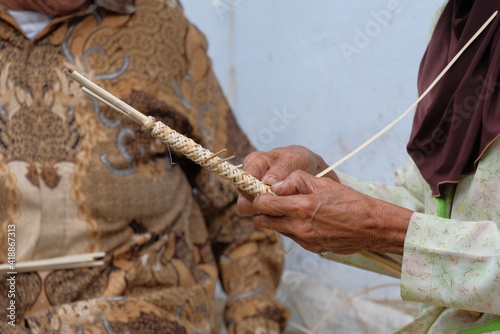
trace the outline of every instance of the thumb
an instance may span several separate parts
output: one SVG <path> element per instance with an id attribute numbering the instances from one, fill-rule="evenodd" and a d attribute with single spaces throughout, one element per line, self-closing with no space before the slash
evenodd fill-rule
<path id="1" fill-rule="evenodd" d="M 276 195 L 282 196 L 286 196 L 302 194 L 310 194 L 313 192 L 315 183 L 319 179 L 314 176 L 303 171 L 294 171 L 284 180 L 273 185 L 272 189 Z"/>
<path id="2" fill-rule="evenodd" d="M 294 171 L 290 167 L 285 164 L 277 163 L 277 164 L 269 168 L 269 169 L 266 173 L 262 178 L 262 182 L 266 184 L 273 185 L 286 178 Z"/>

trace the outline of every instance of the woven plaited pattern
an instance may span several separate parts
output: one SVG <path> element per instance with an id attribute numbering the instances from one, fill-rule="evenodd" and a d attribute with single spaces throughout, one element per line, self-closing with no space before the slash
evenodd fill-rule
<path id="1" fill-rule="evenodd" d="M 267 193 L 272 193 L 271 187 L 262 183 L 262 182 L 237 167 L 215 155 L 209 150 L 204 148 L 191 139 L 170 128 L 160 121 L 156 121 L 153 117 L 148 117 L 148 121 L 143 128 L 144 131 L 151 131 L 152 136 L 159 139 L 170 147 L 179 152 L 198 165 L 211 171 L 225 179 L 229 180 L 234 186 L 246 192 L 251 195 L 256 196 Z"/>

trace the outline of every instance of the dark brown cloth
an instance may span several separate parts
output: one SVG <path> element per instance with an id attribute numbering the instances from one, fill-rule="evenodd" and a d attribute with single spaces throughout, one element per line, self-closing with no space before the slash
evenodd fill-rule
<path id="1" fill-rule="evenodd" d="M 493 141 L 500 136 L 500 96 L 499 92 L 500 60 L 500 17 L 497 17 L 466 51 L 441 80 L 417 106 L 410 138 L 407 148 L 409 153 L 432 190 L 433 196 L 440 196 L 440 185 L 458 182 L 461 176 L 473 173 L 481 156 Z M 418 89 L 421 95 L 460 50 L 495 11 L 500 9 L 500 1 L 488 0 L 450 0 L 438 21 L 421 63 L 418 79 Z"/>

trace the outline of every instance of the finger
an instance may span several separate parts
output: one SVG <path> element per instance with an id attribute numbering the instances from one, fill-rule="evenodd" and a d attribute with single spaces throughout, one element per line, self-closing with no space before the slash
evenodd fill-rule
<path id="1" fill-rule="evenodd" d="M 259 214 L 261 213 L 254 207 L 252 203 L 253 198 L 254 197 L 248 196 L 252 198 L 250 199 L 246 196 L 242 194 L 238 195 L 237 204 L 238 213 L 243 216 L 253 216 Z"/>
<path id="2" fill-rule="evenodd" d="M 245 158 L 243 170 L 249 174 L 254 176 L 266 184 L 271 185 L 283 179 L 291 173 L 283 164 L 279 162 L 280 156 L 277 150 L 268 152 L 253 152 Z"/>
<path id="3" fill-rule="evenodd" d="M 237 188 L 236 190 L 240 193 L 238 194 L 246 198 L 249 202 L 253 202 L 253 201 L 255 197 L 251 195 L 247 192 L 243 190 Z"/>
<path id="4" fill-rule="evenodd" d="M 278 164 L 271 166 L 267 172 L 265 174 L 262 179 L 262 183 L 263 182 L 269 185 L 273 185 L 284 179 L 289 176 L 292 171 L 293 173 L 293 170 L 291 166 L 286 165 L 282 163 L 278 163 Z"/>
<path id="5" fill-rule="evenodd" d="M 310 194 L 312 193 L 316 183 L 323 183 L 323 181 L 303 171 L 296 171 L 291 174 L 283 181 L 273 185 L 272 189 L 276 195 L 283 196 L 287 196 L 299 194 Z"/>
<path id="6" fill-rule="evenodd" d="M 253 152 L 246 156 L 244 161 L 243 168 L 244 171 L 262 181 L 262 178 L 269 169 L 270 168 L 269 159 L 267 157 L 268 153 L 262 152 Z"/>
<path id="7" fill-rule="evenodd" d="M 281 232 L 278 231 L 281 235 L 286 237 L 292 240 L 303 248 L 309 251 L 316 253 L 321 253 L 326 252 L 330 250 L 331 249 L 327 247 L 323 247 L 321 244 L 317 244 L 313 242 L 308 242 L 295 235 L 291 233 Z M 348 253 L 353 253 L 351 252 L 345 252 Z"/>
<path id="8" fill-rule="evenodd" d="M 309 159 L 309 155 L 303 152 L 294 146 L 281 149 L 277 149 L 270 152 L 273 156 L 274 160 L 269 169 L 263 177 L 262 181 L 272 185 L 286 178 L 295 171 L 306 169 L 310 163 Z"/>
<path id="9" fill-rule="evenodd" d="M 285 217 L 290 219 L 297 218 L 302 220 L 306 218 L 308 213 L 315 204 L 312 201 L 311 196 L 306 195 L 284 196 L 277 196 L 270 194 L 264 194 L 256 197 L 253 203 L 254 208 L 263 214 L 275 217 Z"/>
<path id="10" fill-rule="evenodd" d="M 305 170 L 309 173 L 315 173 L 317 169 L 317 160 L 321 158 L 305 147 L 297 146 L 291 146 L 287 147 L 274 149 L 268 152 L 254 152 L 250 154 L 245 158 L 243 170 L 261 180 L 267 184 L 274 184 L 286 178 L 295 170 Z"/>
<path id="11" fill-rule="evenodd" d="M 284 235 L 292 235 L 292 231 L 291 225 L 294 225 L 289 218 L 285 217 L 276 217 L 270 216 L 263 214 L 261 214 L 253 217 L 253 221 L 256 226 L 260 228 L 276 231 Z"/>

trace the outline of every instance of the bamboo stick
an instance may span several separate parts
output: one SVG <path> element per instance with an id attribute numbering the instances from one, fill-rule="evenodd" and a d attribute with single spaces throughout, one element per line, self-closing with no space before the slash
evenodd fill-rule
<path id="1" fill-rule="evenodd" d="M 17 262 L 13 265 L 7 264 L 0 264 L 0 274 L 4 274 L 10 272 L 21 273 L 21 272 L 44 271 L 90 267 L 103 265 L 105 263 L 101 259 L 105 256 L 105 252 L 98 252 L 94 253 L 89 253 L 46 259 L 30 261 Z"/>

